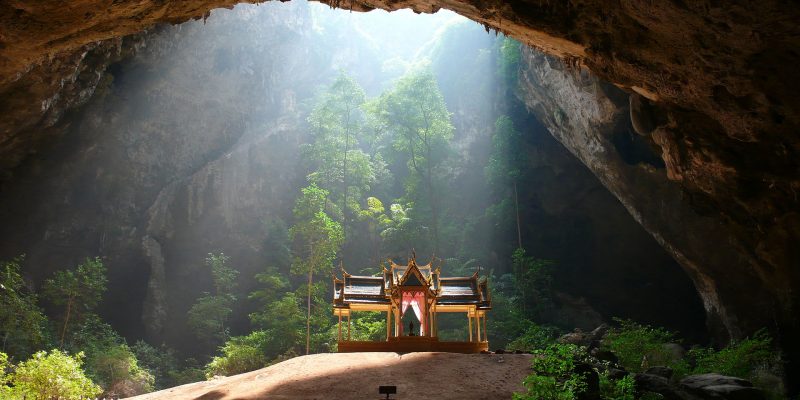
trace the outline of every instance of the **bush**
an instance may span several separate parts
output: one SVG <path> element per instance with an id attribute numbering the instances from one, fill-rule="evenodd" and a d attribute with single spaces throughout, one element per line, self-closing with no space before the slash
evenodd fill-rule
<path id="1" fill-rule="evenodd" d="M 558 328 L 550 326 L 538 325 L 534 323 L 530 322 L 528 327 L 522 335 L 511 342 L 507 346 L 508 349 L 515 350 L 520 350 L 529 352 L 546 348 L 554 343 L 560 332 Z"/>
<path id="2" fill-rule="evenodd" d="M 8 261 L 0 261 L 0 337 L 2 337 L 2 346 L 0 350 L 10 356 L 12 360 L 28 358 L 37 350 L 48 346 L 50 341 L 47 335 L 47 319 L 38 305 L 38 297 L 27 285 L 21 274 L 21 266 L 25 258 L 21 256 Z"/>
<path id="3" fill-rule="evenodd" d="M 184 361 L 184 367 L 180 369 L 168 372 L 170 381 L 174 385 L 181 385 L 189 383 L 193 383 L 205 380 L 204 370 L 200 366 L 197 360 L 193 358 L 189 358 Z"/>
<path id="4" fill-rule="evenodd" d="M 675 378 L 680 378 L 688 373 L 688 365 L 684 360 L 676 358 L 673 352 L 666 347 L 667 343 L 676 343 L 675 333 L 667 331 L 662 328 L 656 328 L 639 324 L 630 320 L 615 319 L 621 326 L 609 330 L 602 343 L 604 349 L 612 351 L 619 358 L 619 363 L 629 371 L 636 372 L 642 372 L 651 366 L 666 366 L 673 369 Z"/>
<path id="5" fill-rule="evenodd" d="M 583 348 L 569 344 L 554 344 L 543 350 L 533 351 L 532 372 L 523 382 L 527 392 L 523 394 L 515 393 L 513 397 L 516 400 L 573 400 L 586 390 L 586 383 L 583 375 L 575 373 L 575 365 L 586 356 Z"/>
<path id="6" fill-rule="evenodd" d="M 139 366 L 137 358 L 124 339 L 115 332 L 112 327 L 93 314 L 87 316 L 84 322 L 75 330 L 68 344 L 72 349 L 85 351 L 87 374 L 96 382 L 105 388 L 104 396 L 122 396 L 126 397 L 146 393 L 152 391 L 154 387 L 154 378 L 152 374 Z"/>
<path id="7" fill-rule="evenodd" d="M 752 336 L 738 342 L 733 342 L 728 346 L 718 351 L 710 348 L 693 349 L 689 353 L 689 357 L 694 360 L 696 365 L 693 372 L 698 374 L 712 372 L 758 381 L 756 372 L 766 370 L 780 375 L 780 367 L 779 356 L 772 348 L 772 340 L 763 328 Z"/>
<path id="8" fill-rule="evenodd" d="M 98 376 L 98 381 L 105 386 L 105 395 L 112 397 L 128 397 L 150 392 L 154 386 L 154 377 L 150 372 L 140 367 L 134 354 L 126 344 L 121 344 L 106 348 L 102 353 L 95 354 L 92 359 L 92 368 Z"/>
<path id="9" fill-rule="evenodd" d="M 7 353 L 0 352 L 0 398 L 5 399 L 11 398 L 12 393 L 11 392 L 12 389 L 7 385 L 10 379 L 10 377 L 5 373 L 9 366 Z"/>
<path id="10" fill-rule="evenodd" d="M 178 371 L 178 363 L 174 350 L 162 345 L 159 349 L 139 339 L 131 348 L 136 357 L 140 366 L 148 371 L 154 378 L 154 389 L 163 389 L 175 385 L 171 375 Z"/>
<path id="11" fill-rule="evenodd" d="M 37 352 L 28 360 L 18 364 L 9 379 L 12 385 L 9 398 L 17 398 L 29 400 L 47 400 L 51 399 L 74 400 L 96 397 L 103 391 L 100 387 L 96 385 L 86 376 L 81 368 L 83 353 L 78 353 L 73 357 L 54 348 L 49 354 L 45 351 Z"/>
<path id="12" fill-rule="evenodd" d="M 268 361 L 265 351 L 269 341 L 269 337 L 266 331 L 256 331 L 246 336 L 234 337 L 227 341 L 221 348 L 223 355 L 214 357 L 210 363 L 205 367 L 205 376 L 209 379 L 217 375 L 228 376 L 247 372 L 261 368 L 267 365 Z"/>
<path id="13" fill-rule="evenodd" d="M 613 381 L 608 378 L 607 373 L 600 374 L 600 384 L 601 398 L 605 399 L 622 400 L 635 400 L 635 383 L 633 375 L 627 375 L 621 379 Z"/>

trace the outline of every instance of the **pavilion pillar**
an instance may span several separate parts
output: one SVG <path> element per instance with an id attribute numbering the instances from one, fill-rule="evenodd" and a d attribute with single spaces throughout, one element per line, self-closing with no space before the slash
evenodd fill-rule
<path id="1" fill-rule="evenodd" d="M 484 312 L 483 319 L 483 329 L 484 335 L 483 333 L 484 341 L 488 341 L 486 325 L 486 315 Z"/>
<path id="2" fill-rule="evenodd" d="M 480 318 L 480 314 L 476 311 L 475 317 L 476 323 L 476 332 L 477 342 L 481 342 L 481 337 Z"/>
<path id="3" fill-rule="evenodd" d="M 348 321 L 347 332 L 347 340 L 350 341 L 351 339 L 351 325 L 352 312 L 349 316 L 348 314 L 347 323 Z"/>
<path id="4" fill-rule="evenodd" d="M 469 336 L 469 341 L 472 342 L 473 340 L 473 334 L 472 319 L 472 315 L 471 317 L 468 311 L 467 314 L 468 318 Z"/>
<path id="5" fill-rule="evenodd" d="M 386 340 L 388 341 L 390 337 L 391 319 L 391 315 L 392 311 L 390 306 L 387 311 L 386 320 Z"/>
<path id="6" fill-rule="evenodd" d="M 341 309 L 339 309 L 337 313 L 338 315 L 338 341 L 342 341 L 342 318 Z"/>

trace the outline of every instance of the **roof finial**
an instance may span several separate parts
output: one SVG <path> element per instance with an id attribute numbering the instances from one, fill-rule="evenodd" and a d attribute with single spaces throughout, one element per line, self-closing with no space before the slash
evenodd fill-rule
<path id="1" fill-rule="evenodd" d="M 416 261 L 414 260 L 416 260 L 416 255 L 415 250 L 416 249 L 412 248 L 412 260 Z"/>

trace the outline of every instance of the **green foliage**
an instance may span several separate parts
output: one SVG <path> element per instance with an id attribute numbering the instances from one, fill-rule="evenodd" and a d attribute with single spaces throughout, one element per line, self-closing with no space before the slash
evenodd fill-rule
<path id="1" fill-rule="evenodd" d="M 157 348 L 139 339 L 131 348 L 140 366 L 148 371 L 154 378 L 154 389 L 162 389 L 174 386 L 178 383 L 171 378 L 178 370 L 178 364 L 177 359 L 173 350 L 163 345 Z"/>
<path id="2" fill-rule="evenodd" d="M 359 148 L 359 140 L 363 133 L 364 115 L 362 106 L 366 100 L 365 92 L 353 78 L 342 73 L 318 98 L 316 104 L 308 119 L 315 137 L 314 143 L 306 147 L 305 156 L 313 165 L 312 171 L 307 178 L 310 183 L 328 191 L 334 203 L 340 206 L 344 223 L 347 226 L 349 210 L 358 213 L 360 197 L 367 191 L 376 179 L 372 161 L 369 155 Z"/>
<path id="3" fill-rule="evenodd" d="M 11 367 L 8 361 L 8 356 L 6 353 L 0 352 L 0 398 L 5 399 L 11 399 L 12 393 L 12 388 L 8 386 L 10 379 L 6 371 Z"/>
<path id="4" fill-rule="evenodd" d="M 235 299 L 233 295 L 215 295 L 205 294 L 197 299 L 188 312 L 188 325 L 198 339 L 206 343 L 215 343 L 223 341 L 228 335 L 228 330 L 226 326 L 226 322 L 232 311 L 232 306 Z"/>
<path id="5" fill-rule="evenodd" d="M 99 257 L 86 258 L 84 262 L 77 266 L 76 271 L 68 270 L 59 271 L 54 274 L 53 278 L 46 280 L 43 290 L 45 295 L 53 304 L 64 306 L 63 321 L 60 336 L 60 342 L 63 348 L 65 338 L 71 322 L 75 324 L 80 322 L 86 314 L 90 314 L 99 303 L 106 288 L 106 269 Z"/>
<path id="6" fill-rule="evenodd" d="M 515 289 L 514 300 L 523 317 L 532 320 L 536 320 L 552 307 L 552 296 L 551 292 L 552 282 L 551 269 L 555 262 L 549 260 L 538 259 L 527 255 L 524 249 L 519 248 L 513 253 L 512 260 L 514 282 L 513 286 Z"/>
<path id="7" fill-rule="evenodd" d="M 189 358 L 184 361 L 185 366 L 183 368 L 169 372 L 169 379 L 173 382 L 172 385 L 180 385 L 202 381 L 205 379 L 204 369 L 200 365 L 194 358 Z"/>
<path id="8" fill-rule="evenodd" d="M 290 229 L 290 237 L 297 245 L 297 250 L 292 266 L 292 272 L 299 275 L 328 270 L 332 268 L 333 261 L 343 241 L 343 233 L 341 225 L 329 217 L 325 210 L 327 202 L 328 191 L 313 185 L 302 189 L 302 196 L 297 200 L 294 210 L 296 222 Z"/>
<path id="9" fill-rule="evenodd" d="M 495 122 L 495 131 L 492 137 L 492 152 L 485 170 L 486 176 L 489 182 L 495 185 L 507 185 L 519 179 L 525 166 L 525 156 L 521 141 L 521 134 L 515 128 L 512 120 L 507 116 L 500 116 Z"/>
<path id="10" fill-rule="evenodd" d="M 554 399 L 561 400 L 573 400 L 586 390 L 586 385 L 584 375 L 574 373 L 575 366 L 585 355 L 583 349 L 575 345 L 563 344 L 554 344 L 542 350 L 535 350 L 532 362 L 532 372 L 523 383 L 528 392 L 521 394 L 515 393 L 513 399 L 518 400 L 550 400 Z"/>
<path id="11" fill-rule="evenodd" d="M 97 382 L 106 388 L 105 393 L 110 396 L 116 396 L 127 397 L 150 392 L 154 387 L 154 376 L 148 371 L 139 366 L 136 357 L 130 348 L 124 343 L 106 348 L 102 353 L 94 354 L 91 360 L 91 367 L 97 375 Z"/>
<path id="12" fill-rule="evenodd" d="M 41 351 L 34 354 L 30 359 L 20 363 L 14 368 L 14 372 L 7 378 L 12 385 L 9 398 L 16 398 L 30 400 L 48 400 L 53 399 L 76 400 L 95 397 L 101 393 L 102 389 L 90 380 L 81 369 L 83 353 L 71 356 L 54 348 L 51 352 Z"/>
<path id="13" fill-rule="evenodd" d="M 635 383 L 633 375 L 629 375 L 617 380 L 610 380 L 605 372 L 599 375 L 600 379 L 600 388 L 601 398 L 613 400 L 635 400 Z"/>
<path id="14" fill-rule="evenodd" d="M 611 351 L 619 358 L 619 363 L 629 371 L 636 372 L 642 372 L 651 366 L 668 366 L 674 370 L 676 378 L 685 375 L 688 367 L 684 360 L 676 358 L 666 345 L 678 342 L 675 333 L 667 331 L 661 328 L 642 325 L 630 320 L 615 319 L 621 326 L 609 330 L 602 343 L 603 348 Z"/>
<path id="15" fill-rule="evenodd" d="M 374 120 L 390 135 L 394 149 L 406 155 L 409 174 L 406 181 L 406 191 L 418 205 L 424 205 L 425 210 L 430 210 L 430 215 L 427 219 L 432 227 L 434 250 L 438 248 L 439 200 L 435 193 L 438 184 L 437 169 L 447 156 L 448 145 L 454 134 L 454 128 L 442 94 L 439 89 L 437 81 L 429 67 L 423 67 L 412 71 L 400 78 L 392 89 L 384 93 L 368 107 Z"/>
<path id="16" fill-rule="evenodd" d="M 236 298 L 233 292 L 236 286 L 236 278 L 239 272 L 227 265 L 229 258 L 222 253 L 218 254 L 209 253 L 204 263 L 211 271 L 215 291 L 211 294 L 207 292 L 197 299 L 188 312 L 188 324 L 198 338 L 208 344 L 221 343 L 228 337 L 228 330 L 225 324 L 230 315 Z"/>
<path id="17" fill-rule="evenodd" d="M 221 348 L 222 355 L 213 357 L 212 361 L 205 366 L 205 376 L 210 379 L 215 376 L 228 376 L 247 372 L 261 368 L 268 364 L 268 359 L 266 354 L 270 339 L 270 333 L 263 331 L 255 331 L 246 336 L 233 337 L 224 344 Z"/>
<path id="18" fill-rule="evenodd" d="M 379 312 L 364 312 L 355 314 L 352 321 L 351 334 L 352 340 L 375 341 L 385 340 L 386 334 L 386 317 L 385 313 Z M 343 329 L 346 326 L 343 321 Z"/>
<path id="19" fill-rule="evenodd" d="M 528 352 L 544 349 L 551 345 L 555 344 L 556 339 L 560 333 L 559 329 L 551 326 L 538 325 L 527 320 L 528 327 L 521 336 L 518 337 L 507 345 L 507 348 L 514 350 L 520 350 Z"/>
<path id="20" fill-rule="evenodd" d="M 47 324 L 47 319 L 37 304 L 37 295 L 27 287 L 21 275 L 21 266 L 24 260 L 24 255 L 8 261 L 0 261 L 0 339 L 2 343 L 1 351 L 9 354 L 13 357 L 24 359 L 46 344 L 47 340 L 45 335 Z"/>
<path id="21" fill-rule="evenodd" d="M 101 320 L 95 314 L 87 316 L 83 322 L 71 334 L 67 343 L 69 348 L 75 351 L 82 351 L 85 355 L 85 364 L 87 375 L 105 389 L 104 393 L 108 396 L 120 396 L 127 397 L 153 391 L 154 377 L 150 372 L 140 367 L 136 356 L 123 339 L 111 326 Z"/>
<path id="22" fill-rule="evenodd" d="M 216 294 L 232 293 L 236 286 L 236 279 L 239 273 L 233 268 L 228 266 L 227 262 L 231 259 L 222 253 L 218 254 L 208 253 L 208 256 L 205 261 L 206 266 L 210 267 L 213 279 Z"/>
<path id="23" fill-rule="evenodd" d="M 521 59 L 521 44 L 513 38 L 508 37 L 504 37 L 499 52 L 499 73 L 506 81 L 510 86 L 515 86 L 518 78 L 519 66 Z"/>
<path id="24" fill-rule="evenodd" d="M 744 378 L 757 380 L 756 374 L 757 370 L 776 370 L 780 368 L 779 355 L 773 350 L 771 338 L 763 328 L 752 336 L 739 341 L 734 341 L 728 346 L 718 351 L 710 348 L 704 348 L 694 349 L 689 352 L 689 358 L 694 359 L 696 364 L 693 373 L 707 373 L 712 372 Z"/>

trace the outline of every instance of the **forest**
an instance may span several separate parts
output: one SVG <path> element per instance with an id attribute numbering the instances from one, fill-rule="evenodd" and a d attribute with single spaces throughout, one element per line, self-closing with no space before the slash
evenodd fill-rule
<path id="1" fill-rule="evenodd" d="M 593 284 L 580 281 L 581 269 L 591 250 L 612 257 L 602 244 L 586 244 L 587 252 L 570 251 L 573 238 L 559 229 L 585 236 L 596 234 L 593 217 L 579 216 L 559 223 L 549 210 L 567 208 L 592 195 L 591 190 L 551 200 L 546 187 L 572 188 L 558 174 L 591 175 L 576 161 L 553 177 L 546 176 L 550 160 L 541 149 L 556 145 L 518 100 L 524 46 L 511 38 L 486 32 L 477 24 L 462 21 L 447 23 L 419 48 L 400 49 L 394 58 L 379 60 L 382 76 L 365 81 L 358 71 L 343 68 L 327 71 L 305 98 L 281 99 L 295 115 L 297 137 L 266 136 L 267 124 L 249 123 L 242 129 L 278 144 L 268 158 L 295 158 L 279 172 L 267 212 L 237 216 L 263 235 L 255 240 L 255 258 L 219 242 L 182 239 L 195 250 L 173 258 L 192 265 L 174 282 L 181 299 L 171 301 L 163 335 L 142 334 L 116 321 L 138 318 L 110 312 L 117 259 L 99 251 L 34 280 L 26 270 L 32 262 L 24 253 L 0 262 L 0 336 L 0 395 L 3 399 L 124 397 L 217 377 L 252 371 L 301 355 L 336 352 L 337 324 L 331 311 L 332 275 L 342 270 L 359 275 L 379 275 L 388 258 L 402 264 L 414 251 L 420 260 L 435 260 L 449 276 L 470 276 L 477 270 L 488 276 L 493 304 L 487 327 L 491 349 L 536 353 L 537 357 L 520 399 L 576 398 L 593 384 L 586 374 L 575 373 L 577 364 L 605 365 L 596 373 L 602 398 L 634 399 L 633 375 L 616 375 L 616 371 L 643 372 L 651 366 L 668 365 L 677 379 L 690 374 L 718 372 L 746 378 L 768 388 L 780 374 L 780 358 L 765 331 L 729 346 L 712 347 L 695 321 L 700 309 L 696 294 L 680 324 L 670 315 L 641 318 L 654 313 L 611 295 L 599 302 L 602 315 L 569 295 L 570 288 Z M 354 340 L 382 340 L 386 331 L 384 314 L 364 313 L 354 316 L 351 327 Z M 111 100 L 137 76 L 146 82 L 148 69 L 134 64 L 113 67 L 105 94 Z M 210 60 L 217 76 L 260 67 L 233 58 L 227 49 Z M 443 317 L 438 334 L 445 340 L 465 340 L 468 334 L 464 316 Z M 674 271 L 646 277 L 681 292 L 693 290 L 673 262 Z M 570 335 L 585 335 L 605 321 L 604 336 L 591 340 L 563 341 Z M 619 279 L 639 282 L 644 277 L 634 264 L 620 268 Z M 313 48 L 315 61 L 335 56 L 329 48 Z M 318 32 L 332 33 L 334 22 L 316 19 Z M 50 385 L 47 378 L 53 374 L 66 377 L 61 385 Z M 648 304 L 660 301 L 641 294 L 653 286 L 634 289 Z M 148 239 L 165 243 L 170 236 L 151 234 Z M 671 344 L 692 349 L 676 355 Z M 170 253 L 164 245 L 164 264 L 169 267 Z M 677 329 L 692 328 L 684 339 Z"/>

